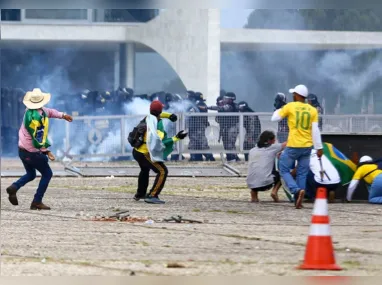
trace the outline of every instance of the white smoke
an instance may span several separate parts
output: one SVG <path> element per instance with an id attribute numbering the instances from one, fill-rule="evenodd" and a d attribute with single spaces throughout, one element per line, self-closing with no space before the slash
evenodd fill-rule
<path id="1" fill-rule="evenodd" d="M 364 67 L 355 69 L 355 63 L 360 56 L 363 56 L 371 51 L 363 51 L 351 51 L 327 52 L 320 61 L 317 66 L 317 75 L 321 78 L 331 81 L 337 85 L 342 91 L 345 96 L 357 97 L 363 94 L 369 86 L 382 76 L 382 56 L 380 55 L 376 57 Z"/>

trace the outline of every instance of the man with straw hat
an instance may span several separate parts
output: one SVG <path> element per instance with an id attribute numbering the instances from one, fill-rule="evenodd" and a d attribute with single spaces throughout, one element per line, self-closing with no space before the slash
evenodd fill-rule
<path id="1" fill-rule="evenodd" d="M 23 103 L 27 108 L 25 112 L 23 122 L 19 131 L 19 140 L 18 144 L 19 150 L 19 156 L 27 173 L 6 189 L 9 196 L 9 200 L 12 205 L 18 205 L 18 200 L 16 194 L 19 189 L 36 178 L 36 169 L 41 173 L 41 179 L 35 195 L 30 207 L 31 210 L 50 210 L 50 208 L 42 203 L 42 200 L 53 174 L 48 162 L 48 158 L 54 161 L 54 157 L 48 149 L 50 145 L 48 138 L 49 118 L 55 118 L 64 119 L 69 122 L 73 120 L 71 116 L 56 110 L 43 107 L 51 100 L 51 94 L 47 93 L 43 93 L 40 89 L 36 88 L 32 91 L 28 91 L 24 96 Z"/>

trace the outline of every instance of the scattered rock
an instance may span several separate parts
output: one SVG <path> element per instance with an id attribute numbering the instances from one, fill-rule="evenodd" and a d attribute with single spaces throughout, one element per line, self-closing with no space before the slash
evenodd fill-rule
<path id="1" fill-rule="evenodd" d="M 167 264 L 167 268 L 185 268 L 185 266 L 181 264 L 175 262 L 173 263 L 169 263 Z"/>

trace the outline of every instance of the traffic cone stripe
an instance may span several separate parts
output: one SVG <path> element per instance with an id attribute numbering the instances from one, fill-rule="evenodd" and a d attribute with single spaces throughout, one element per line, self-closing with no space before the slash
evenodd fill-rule
<path id="1" fill-rule="evenodd" d="M 313 216 L 327 216 L 328 214 L 328 204 L 326 199 L 316 199 L 313 211 Z"/>
<path id="2" fill-rule="evenodd" d="M 328 224 L 312 224 L 310 228 L 309 236 L 330 236 L 330 228 Z"/>
<path id="3" fill-rule="evenodd" d="M 313 224 L 329 224 L 330 221 L 328 216 L 313 216 L 311 222 Z"/>

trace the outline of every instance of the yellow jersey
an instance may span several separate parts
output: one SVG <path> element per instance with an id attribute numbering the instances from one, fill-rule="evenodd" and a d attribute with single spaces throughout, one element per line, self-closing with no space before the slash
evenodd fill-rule
<path id="1" fill-rule="evenodd" d="M 354 174 L 352 180 L 360 180 L 364 178 L 364 180 L 367 184 L 371 185 L 376 177 L 377 176 L 382 173 L 382 170 L 379 170 L 377 165 L 375 164 L 366 164 L 359 167 Z M 367 175 L 365 178 L 363 177 L 366 175 Z M 371 173 L 368 175 L 366 174 Z"/>
<path id="2" fill-rule="evenodd" d="M 283 118 L 287 118 L 288 125 L 289 129 L 289 133 L 287 143 L 288 147 L 300 148 L 313 147 L 312 128 L 312 123 L 317 122 L 318 124 L 318 113 L 316 108 L 306 103 L 300 102 L 290 102 L 282 107 L 279 111 L 279 115 Z"/>

